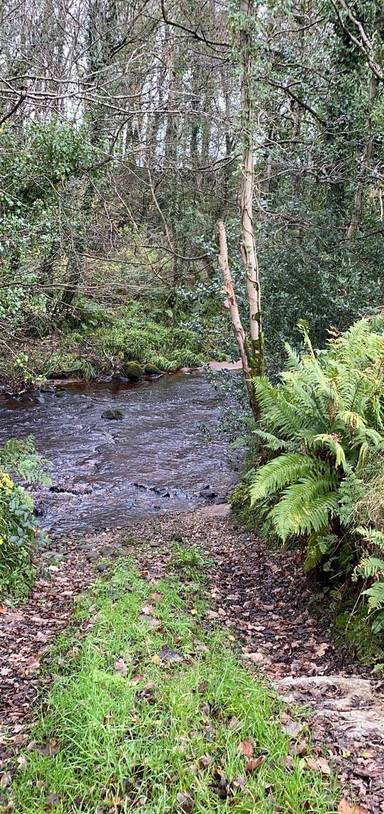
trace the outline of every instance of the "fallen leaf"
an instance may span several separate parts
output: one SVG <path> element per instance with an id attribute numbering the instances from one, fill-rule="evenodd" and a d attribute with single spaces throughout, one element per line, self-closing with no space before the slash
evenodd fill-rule
<path id="1" fill-rule="evenodd" d="M 40 661 L 36 656 L 32 656 L 26 663 L 24 667 L 24 673 L 27 674 L 36 670 L 40 667 Z"/>
<path id="2" fill-rule="evenodd" d="M 196 608 L 192 608 L 190 612 L 192 616 L 193 614 L 195 617 L 198 613 L 197 609 Z"/>
<path id="3" fill-rule="evenodd" d="M 1 777 L 0 782 L 0 787 L 1 789 L 5 789 L 11 782 L 12 778 L 10 773 L 8 772 L 4 772 Z"/>
<path id="4" fill-rule="evenodd" d="M 296 738 L 302 730 L 303 726 L 302 724 L 294 721 L 288 717 L 288 720 L 283 724 L 283 728 L 286 733 L 291 737 Z"/>
<path id="5" fill-rule="evenodd" d="M 141 683 L 144 679 L 144 675 L 139 674 L 134 676 L 133 676 L 129 683 L 132 685 L 135 685 Z"/>
<path id="6" fill-rule="evenodd" d="M 161 601 L 163 597 L 163 596 L 160 592 L 156 592 L 156 591 L 149 595 L 149 599 L 154 602 L 156 603 Z"/>
<path id="7" fill-rule="evenodd" d="M 52 757 L 56 755 L 60 750 L 60 743 L 58 739 L 53 739 L 45 743 L 36 744 L 35 748 L 38 753 L 44 756 L 48 757 Z"/>
<path id="8" fill-rule="evenodd" d="M 194 803 L 192 798 L 190 794 L 183 792 L 179 792 L 176 796 L 176 800 L 178 807 L 179 811 L 183 812 L 183 814 L 189 814 L 192 812 Z"/>
<path id="9" fill-rule="evenodd" d="M 151 657 L 151 662 L 157 666 L 161 664 L 161 659 L 159 655 L 155 654 L 155 655 Z"/>
<path id="10" fill-rule="evenodd" d="M 46 807 L 47 807 L 51 809 L 57 806 L 57 805 L 60 801 L 59 795 L 55 792 L 52 792 L 47 796 L 46 801 Z"/>
<path id="11" fill-rule="evenodd" d="M 305 761 L 306 764 L 311 770 L 320 772 L 324 775 L 329 776 L 331 773 L 331 769 L 328 763 L 325 758 L 320 757 L 316 758 L 306 758 Z"/>
<path id="12" fill-rule="evenodd" d="M 338 809 L 338 814 L 369 814 L 368 810 L 363 806 L 351 804 L 345 797 L 339 802 Z"/>
<path id="13" fill-rule="evenodd" d="M 315 652 L 318 657 L 323 657 L 329 648 L 331 646 L 327 643 L 322 643 L 316 650 Z"/>
<path id="14" fill-rule="evenodd" d="M 245 769 L 246 769 L 246 772 L 251 773 L 257 769 L 261 766 L 265 759 L 266 758 L 262 755 L 259 756 L 251 759 L 247 761 Z"/>
<path id="15" fill-rule="evenodd" d="M 119 659 L 115 661 L 115 665 L 114 666 L 115 672 L 125 677 L 127 676 L 128 672 L 128 667 L 124 659 Z"/>
<path id="16" fill-rule="evenodd" d="M 151 616 L 155 611 L 154 607 L 151 605 L 144 605 L 142 608 L 142 614 L 144 614 L 146 616 Z"/>
<path id="17" fill-rule="evenodd" d="M 242 754 L 248 758 L 252 758 L 253 754 L 253 747 L 252 743 L 248 740 L 244 740 L 239 743 L 237 750 L 240 754 Z"/>
<path id="18" fill-rule="evenodd" d="M 240 776 L 237 776 L 232 782 L 232 786 L 236 789 L 244 790 L 242 789 L 244 789 L 246 785 L 246 781 L 244 777 Z"/>

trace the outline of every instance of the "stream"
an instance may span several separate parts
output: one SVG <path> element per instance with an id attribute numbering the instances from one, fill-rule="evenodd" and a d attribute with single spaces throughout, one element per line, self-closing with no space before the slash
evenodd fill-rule
<path id="1" fill-rule="evenodd" d="M 200 371 L 188 375 L 178 374 L 126 385 L 93 383 L 68 385 L 0 402 L 0 444 L 11 437 L 33 436 L 38 450 L 46 458 L 52 481 L 51 487 L 32 487 L 40 525 L 58 534 L 89 529 L 102 529 L 127 525 L 132 520 L 166 511 L 183 511 L 213 502 L 222 502 L 237 480 L 243 454 L 232 449 L 225 438 L 218 432 L 220 420 L 228 404 Z M 109 411 L 118 411 L 113 418 L 107 416 Z"/>

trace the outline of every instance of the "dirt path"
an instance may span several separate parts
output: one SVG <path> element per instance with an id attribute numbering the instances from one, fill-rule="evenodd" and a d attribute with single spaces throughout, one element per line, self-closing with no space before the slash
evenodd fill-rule
<path id="1" fill-rule="evenodd" d="M 2 609 L 0 620 L 0 642 L 1 710 L 0 748 L 26 743 L 28 722 L 32 715 L 36 699 L 46 679 L 41 677 L 41 663 L 54 637 L 68 624 L 74 596 L 108 568 L 108 562 L 120 553 L 133 554 L 143 572 L 159 578 L 166 567 L 171 541 L 202 547 L 211 561 L 208 569 L 210 606 L 209 619 L 216 619 L 240 639 L 243 659 L 252 669 L 260 668 L 281 694 L 293 701 L 308 704 L 313 710 L 312 726 L 313 738 L 319 749 L 326 741 L 347 795 L 358 800 L 363 807 L 356 810 L 357 814 L 384 812 L 384 704 L 381 683 L 364 675 L 345 653 L 333 648 L 326 622 L 326 613 L 322 622 L 307 610 L 311 595 L 297 559 L 288 554 L 271 553 L 255 535 L 245 532 L 228 515 L 226 507 L 218 506 L 188 514 L 168 515 L 117 532 L 90 535 L 69 541 L 57 540 L 43 558 L 43 571 L 27 604 L 16 610 Z"/>

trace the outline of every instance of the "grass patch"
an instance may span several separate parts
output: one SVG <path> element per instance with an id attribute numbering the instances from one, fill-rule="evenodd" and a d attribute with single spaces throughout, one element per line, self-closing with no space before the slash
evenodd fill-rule
<path id="1" fill-rule="evenodd" d="M 294 755 L 293 740 L 278 721 L 283 707 L 261 681 L 255 680 L 239 663 L 221 632 L 210 629 L 204 621 L 204 605 L 195 593 L 192 608 L 186 587 L 170 577 L 155 586 L 142 579 L 127 561 L 118 563 L 111 575 L 88 592 L 78 608 L 78 618 L 84 622 L 91 617 L 94 625 L 82 641 L 74 638 L 63 659 L 55 650 L 55 665 L 60 668 L 33 736 L 36 746 L 27 751 L 16 774 L 12 793 L 13 809 L 20 814 L 44 814 L 52 809 L 59 814 L 97 814 L 137 812 L 144 814 L 233 812 L 237 814 L 264 814 L 312 812 L 327 814 L 335 810 L 333 792 L 319 773 L 304 766 L 304 759 Z M 256 765 L 247 765 L 250 749 Z"/>

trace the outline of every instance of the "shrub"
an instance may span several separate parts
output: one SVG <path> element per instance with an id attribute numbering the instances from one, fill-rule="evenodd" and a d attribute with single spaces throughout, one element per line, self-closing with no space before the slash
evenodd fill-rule
<path id="1" fill-rule="evenodd" d="M 36 534 L 36 530 L 33 513 L 33 501 L 23 488 L 14 483 L 7 473 L 0 471 L 0 595 L 3 593 L 12 594 L 15 598 L 19 598 L 26 593 L 32 578 L 31 555 L 31 546 Z"/>
<path id="2" fill-rule="evenodd" d="M 22 487 L 14 482 L 6 469 L 16 472 L 29 482 L 50 482 L 44 470 L 44 463 L 35 451 L 32 438 L 24 440 L 10 439 L 0 451 L 0 595 L 9 595 L 18 600 L 27 593 L 33 577 L 33 570 L 31 560 L 32 547 L 36 538 L 37 528 L 33 510 L 34 506 L 32 498 Z"/>
<path id="3" fill-rule="evenodd" d="M 325 351 L 314 352 L 305 326 L 301 325 L 307 350 L 300 359 L 287 345 L 288 362 L 279 384 L 275 386 L 264 378 L 255 385 L 261 409 L 261 423 L 257 433 L 271 458 L 252 475 L 250 489 L 251 505 L 267 504 L 266 514 L 277 535 L 283 542 L 290 541 L 302 544 L 306 552 L 305 566 L 311 568 L 320 564 L 332 574 L 344 573 L 355 566 L 359 549 L 353 529 L 352 511 L 357 495 L 361 494 L 363 472 L 367 464 L 384 446 L 384 350 L 383 321 L 371 322 L 365 318 L 354 324 L 348 331 L 331 339 Z M 347 549 L 342 543 L 348 538 Z"/>

